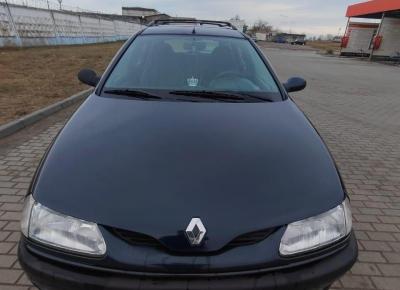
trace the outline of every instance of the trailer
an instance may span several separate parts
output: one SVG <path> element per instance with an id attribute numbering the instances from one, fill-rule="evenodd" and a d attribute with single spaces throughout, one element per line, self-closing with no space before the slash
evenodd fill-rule
<path id="1" fill-rule="evenodd" d="M 277 43 L 288 43 L 294 45 L 305 45 L 306 43 L 306 39 L 305 41 L 306 36 L 305 34 L 301 34 L 285 33 L 277 33 L 274 38 L 274 41 Z"/>
<path id="2" fill-rule="evenodd" d="M 266 41 L 267 37 L 267 35 L 268 34 L 264 33 L 257 32 L 255 35 L 257 41 Z"/>

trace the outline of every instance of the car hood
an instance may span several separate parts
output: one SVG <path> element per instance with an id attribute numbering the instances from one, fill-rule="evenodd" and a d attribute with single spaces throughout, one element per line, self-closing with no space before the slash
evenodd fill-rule
<path id="1" fill-rule="evenodd" d="M 37 201 L 50 208 L 64 214 L 100 224 L 104 230 L 110 227 L 144 234 L 157 239 L 172 250 L 197 251 L 217 251 L 238 236 L 255 231 L 274 228 L 327 211 L 342 202 L 344 195 L 342 185 L 333 161 L 318 134 L 291 100 L 269 103 L 211 103 L 140 101 L 131 99 L 98 97 L 92 94 L 74 115 L 56 139 L 40 169 L 32 190 Z M 200 217 L 207 229 L 206 242 L 202 247 L 190 248 L 184 236 L 184 231 L 193 217 Z"/>

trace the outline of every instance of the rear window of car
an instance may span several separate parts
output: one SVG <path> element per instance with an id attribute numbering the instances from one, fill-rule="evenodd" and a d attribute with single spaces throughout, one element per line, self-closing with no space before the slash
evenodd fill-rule
<path id="1" fill-rule="evenodd" d="M 106 88 L 121 89 L 164 90 L 218 91 L 242 93 L 257 93 L 281 97 L 279 89 L 268 68 L 250 42 L 246 39 L 223 37 L 180 35 L 143 35 L 137 37 L 124 54 L 110 75 L 105 85 Z"/>

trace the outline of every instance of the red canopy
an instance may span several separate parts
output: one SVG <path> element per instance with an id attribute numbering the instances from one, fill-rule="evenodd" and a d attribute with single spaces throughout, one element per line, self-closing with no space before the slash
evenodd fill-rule
<path id="1" fill-rule="evenodd" d="M 352 5 L 349 6 L 347 10 L 346 17 L 358 17 L 366 15 L 377 14 L 391 11 L 400 10 L 400 0 L 373 0 L 361 3 Z"/>

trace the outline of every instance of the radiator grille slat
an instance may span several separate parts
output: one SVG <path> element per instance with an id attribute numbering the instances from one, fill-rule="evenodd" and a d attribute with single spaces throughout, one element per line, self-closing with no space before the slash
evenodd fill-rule
<path id="1" fill-rule="evenodd" d="M 144 234 L 115 228 L 110 228 L 111 232 L 113 233 L 121 239 L 132 245 L 155 247 L 161 248 L 164 247 L 157 239 L 150 236 Z M 244 246 L 255 244 L 260 242 L 264 240 L 274 232 L 275 228 L 269 229 L 248 233 L 237 237 L 228 243 L 223 249 Z"/>

